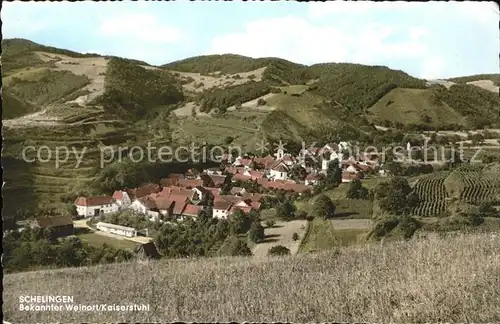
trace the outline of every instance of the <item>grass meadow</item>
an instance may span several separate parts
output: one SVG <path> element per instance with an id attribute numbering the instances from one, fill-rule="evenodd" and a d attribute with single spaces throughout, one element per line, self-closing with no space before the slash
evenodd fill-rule
<path id="1" fill-rule="evenodd" d="M 266 321 L 316 322 L 333 321 L 367 322 L 494 322 L 500 318 L 500 239 L 492 234 L 462 234 L 448 237 L 432 236 L 408 241 L 363 245 L 295 256 L 260 259 L 250 258 L 224 258 L 189 260 L 167 260 L 106 265 L 91 267 L 11 274 L 4 277 L 4 319 L 17 323 L 54 322 L 72 323 L 83 322 L 225 321 Z M 48 295 L 72 295 L 76 304 L 114 304 L 143 303 L 151 305 L 148 312 L 22 312 L 18 310 L 19 295 Z"/>

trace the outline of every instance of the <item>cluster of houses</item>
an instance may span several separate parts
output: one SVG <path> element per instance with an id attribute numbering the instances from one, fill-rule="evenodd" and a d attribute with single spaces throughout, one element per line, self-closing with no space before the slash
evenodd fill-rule
<path id="1" fill-rule="evenodd" d="M 252 210 L 260 210 L 261 200 L 266 194 L 249 193 L 244 188 L 233 186 L 229 192 L 223 192 L 222 188 L 230 176 L 232 183 L 252 181 L 265 189 L 279 189 L 300 194 L 312 191 L 313 187 L 326 172 L 330 163 L 337 159 L 342 170 L 342 182 L 349 182 L 355 179 L 362 179 L 364 174 L 378 165 L 377 156 L 365 155 L 343 159 L 344 152 L 348 144 L 344 143 L 332 144 L 300 151 L 298 155 L 285 154 L 283 150 L 278 150 L 276 156 L 257 157 L 241 156 L 234 158 L 228 155 L 224 157 L 221 167 L 207 169 L 200 173 L 190 170 L 185 174 L 171 174 L 166 178 L 160 180 L 159 184 L 150 183 L 134 189 L 116 190 L 112 196 L 88 197 L 78 197 L 75 202 L 78 215 L 82 217 L 92 217 L 124 210 L 130 210 L 143 215 L 152 221 L 161 221 L 165 219 L 177 219 L 196 218 L 200 211 L 210 212 L 215 218 L 227 218 L 238 209 L 247 214 Z M 299 180 L 292 176 L 294 168 L 301 168 L 305 177 Z M 318 162 L 308 166 L 307 156 Z M 125 235 L 134 235 L 130 229 Z"/>

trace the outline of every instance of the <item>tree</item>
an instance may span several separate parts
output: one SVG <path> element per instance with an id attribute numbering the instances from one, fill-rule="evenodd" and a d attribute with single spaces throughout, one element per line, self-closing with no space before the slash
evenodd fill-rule
<path id="1" fill-rule="evenodd" d="M 271 247 L 268 251 L 268 255 L 271 256 L 279 256 L 290 255 L 290 253 L 291 253 L 289 249 L 281 245 L 276 245 L 278 246 Z"/>
<path id="2" fill-rule="evenodd" d="M 375 197 L 378 201 L 380 208 L 390 213 L 397 215 L 408 214 L 412 208 L 418 204 L 418 197 L 412 193 L 412 190 L 406 178 L 397 177 L 387 182 L 379 184 L 375 190 Z"/>
<path id="3" fill-rule="evenodd" d="M 293 241 L 295 241 L 299 240 L 299 236 L 298 233 L 294 232 L 296 233 L 293 233 L 292 237 Z"/>
<path id="4" fill-rule="evenodd" d="M 294 165 L 290 171 L 290 176 L 293 180 L 300 181 L 304 181 L 307 175 L 307 173 L 306 169 L 299 165 Z"/>
<path id="5" fill-rule="evenodd" d="M 276 217 L 286 220 L 293 218 L 295 210 L 295 205 L 289 201 L 285 201 L 281 203 L 276 207 Z"/>
<path id="6" fill-rule="evenodd" d="M 333 217 L 335 212 L 336 207 L 335 206 L 330 198 L 323 194 L 318 197 L 314 200 L 312 215 L 316 217 L 325 218 L 325 219 Z"/>
<path id="7" fill-rule="evenodd" d="M 227 175 L 221 187 L 221 195 L 229 195 L 233 187 L 232 178 L 232 174 L 228 174 L 230 175 Z"/>
<path id="8" fill-rule="evenodd" d="M 243 234 L 247 233 L 251 226 L 251 219 L 240 209 L 236 209 L 232 214 L 230 223 L 231 225 L 231 230 L 233 234 Z"/>
<path id="9" fill-rule="evenodd" d="M 368 197 L 369 193 L 368 189 L 362 186 L 362 184 L 360 180 L 356 179 L 351 182 L 350 182 L 348 190 L 346 196 L 350 199 L 365 199 Z"/>
<path id="10" fill-rule="evenodd" d="M 328 165 L 326 177 L 325 182 L 327 185 L 330 184 L 336 185 L 338 186 L 341 182 L 342 184 L 342 169 L 340 168 L 338 159 L 335 159 L 328 164 Z"/>
<path id="11" fill-rule="evenodd" d="M 265 237 L 264 228 L 260 223 L 261 222 L 253 222 L 250 229 L 248 233 L 248 236 L 251 241 L 255 243 L 261 242 L 264 238 Z"/>

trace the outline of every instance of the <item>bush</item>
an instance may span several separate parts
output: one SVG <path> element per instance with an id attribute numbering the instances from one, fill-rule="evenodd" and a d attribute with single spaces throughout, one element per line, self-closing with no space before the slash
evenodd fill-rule
<path id="1" fill-rule="evenodd" d="M 278 245 L 273 247 L 268 250 L 268 255 L 271 256 L 281 256 L 290 255 L 291 253 L 291 251 L 287 248 L 281 245 Z"/>
<path id="2" fill-rule="evenodd" d="M 259 98 L 257 102 L 257 106 L 262 106 L 266 105 L 267 102 L 263 99 L 261 98 Z"/>
<path id="3" fill-rule="evenodd" d="M 273 220 L 267 220 L 265 223 L 268 228 L 273 228 L 276 222 Z"/>

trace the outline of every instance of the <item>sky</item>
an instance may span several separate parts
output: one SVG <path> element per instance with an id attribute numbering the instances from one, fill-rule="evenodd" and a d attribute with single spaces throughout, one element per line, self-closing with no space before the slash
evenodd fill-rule
<path id="1" fill-rule="evenodd" d="M 381 65 L 404 71 L 416 77 L 430 79 L 487 73 L 499 73 L 499 60 L 500 42 L 498 5 L 494 2 L 342 2 L 338 1 L 320 2 L 287 2 L 283 1 L 233 2 L 96 2 L 5 2 L 1 12 L 3 38 L 24 38 L 43 44 L 80 52 L 89 52 L 138 59 L 156 65 L 199 55 L 232 53 L 254 57 L 279 57 L 307 65 L 328 62 L 347 62 L 371 65 Z"/>

